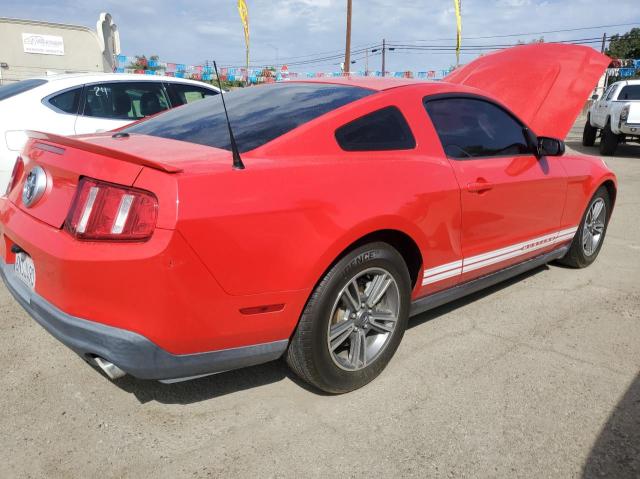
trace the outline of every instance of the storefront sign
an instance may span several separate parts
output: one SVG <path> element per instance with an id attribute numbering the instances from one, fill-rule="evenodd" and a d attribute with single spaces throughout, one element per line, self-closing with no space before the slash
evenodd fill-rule
<path id="1" fill-rule="evenodd" d="M 26 33 L 22 33 L 23 49 L 25 53 L 30 53 L 50 55 L 64 55 L 64 42 L 62 36 L 45 35 Z"/>

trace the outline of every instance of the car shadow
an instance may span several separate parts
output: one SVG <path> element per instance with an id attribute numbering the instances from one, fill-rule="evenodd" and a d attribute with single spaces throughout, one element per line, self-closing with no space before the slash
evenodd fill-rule
<path id="1" fill-rule="evenodd" d="M 256 388 L 288 379 L 305 389 L 318 395 L 324 395 L 324 393 L 314 389 L 291 372 L 283 359 L 255 366 L 207 376 L 196 379 L 170 384 L 166 384 L 156 381 L 139 379 L 128 376 L 112 381 L 114 385 L 125 391 L 134 395 L 139 402 L 143 404 L 154 401 L 164 404 L 177 404 L 186 405 L 213 399 L 245 390 Z"/>
<path id="2" fill-rule="evenodd" d="M 640 157 L 640 145 L 636 144 L 620 144 L 617 149 L 614 156 L 602 157 L 606 159 L 612 159 L 618 157 Z M 600 156 L 599 147 L 598 141 L 593 147 L 587 147 L 582 145 L 580 140 L 566 140 L 565 145 L 575 151 L 582 154 L 594 156 Z"/>
<path id="3" fill-rule="evenodd" d="M 627 391 L 612 412 L 594 444 L 585 462 L 581 476 L 586 479 L 606 477 L 615 478 L 640 478 L 640 374 L 638 374 Z"/>
<path id="4" fill-rule="evenodd" d="M 408 330 L 432 320 L 445 315 L 457 309 L 465 306 L 478 300 L 491 295 L 535 275 L 550 269 L 549 265 L 543 265 L 492 286 L 486 288 L 482 290 L 463 297 L 457 300 L 438 307 L 415 316 L 409 321 Z"/>
<path id="5" fill-rule="evenodd" d="M 167 384 L 149 380 L 141 380 L 128 376 L 112 381 L 114 385 L 125 391 L 134 395 L 139 402 L 143 404 L 154 401 L 164 404 L 180 404 L 185 405 L 213 399 L 234 393 L 271 384 L 285 380 L 289 380 L 312 394 L 326 396 L 332 395 L 314 388 L 300 379 L 289 369 L 284 360 L 280 359 L 275 361 L 252 367 L 221 373 L 179 383 Z M 416 316 L 410 319 L 409 328 L 413 328 L 501 290 L 532 276 L 549 269 L 545 264 L 506 281 Z M 99 372 L 104 375 L 96 366 L 90 365 Z"/>

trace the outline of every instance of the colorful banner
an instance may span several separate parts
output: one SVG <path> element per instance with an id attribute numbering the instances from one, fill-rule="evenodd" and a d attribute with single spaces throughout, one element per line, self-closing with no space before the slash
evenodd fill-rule
<path id="1" fill-rule="evenodd" d="M 214 81 L 215 77 L 212 65 L 192 65 L 169 62 L 163 62 L 159 60 L 148 60 L 146 69 L 134 69 L 129 66 L 137 63 L 136 56 L 117 55 L 117 64 L 114 70 L 117 73 L 133 73 L 151 75 L 164 75 L 172 77 L 183 78 L 205 81 Z M 290 71 L 286 65 L 278 68 L 271 68 L 220 67 L 221 81 L 243 81 L 251 84 L 268 83 L 276 81 L 286 81 L 290 79 L 307 78 L 333 78 L 345 76 L 344 72 L 302 72 Z M 387 72 L 388 77 L 401 78 L 414 78 L 436 80 L 446 76 L 451 70 L 427 70 L 417 72 L 407 71 Z M 349 74 L 354 77 L 360 77 L 364 76 L 377 77 L 383 76 L 380 71 L 356 71 Z M 616 68 L 616 74 L 629 75 L 628 69 Z"/>

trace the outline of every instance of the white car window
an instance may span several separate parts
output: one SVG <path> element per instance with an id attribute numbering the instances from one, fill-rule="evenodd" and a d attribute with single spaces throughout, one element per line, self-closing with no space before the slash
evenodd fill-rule
<path id="1" fill-rule="evenodd" d="M 78 87 L 49 97 L 46 103 L 55 110 L 65 113 L 77 115 L 82 91 L 82 87 Z"/>
<path id="2" fill-rule="evenodd" d="M 83 116 L 120 120 L 135 120 L 150 116 L 170 108 L 163 85 L 159 82 L 113 82 L 86 86 Z"/>
<path id="3" fill-rule="evenodd" d="M 6 85 L 0 86 L 0 101 L 4 100 L 11 97 L 30 90 L 37 87 L 47 83 L 47 80 L 37 79 L 28 79 L 13 83 L 10 83 Z"/>
<path id="4" fill-rule="evenodd" d="M 607 95 L 606 98 L 607 101 L 611 100 L 614 95 L 617 85 L 612 85 L 609 90 Z"/>

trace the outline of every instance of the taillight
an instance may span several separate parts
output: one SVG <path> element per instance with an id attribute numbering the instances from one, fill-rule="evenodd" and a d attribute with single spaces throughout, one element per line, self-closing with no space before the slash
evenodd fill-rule
<path id="1" fill-rule="evenodd" d="M 151 237 L 156 225 L 158 205 L 157 198 L 152 193 L 137 189 L 103 182 L 87 178 L 81 178 L 74 201 L 65 222 L 65 229 L 78 239 L 86 240 L 135 241 L 144 241 Z"/>
<path id="2" fill-rule="evenodd" d="M 24 164 L 23 159 L 19 156 L 16 161 L 8 184 L 6 192 L 6 197 L 13 190 L 21 178 L 24 171 Z"/>

